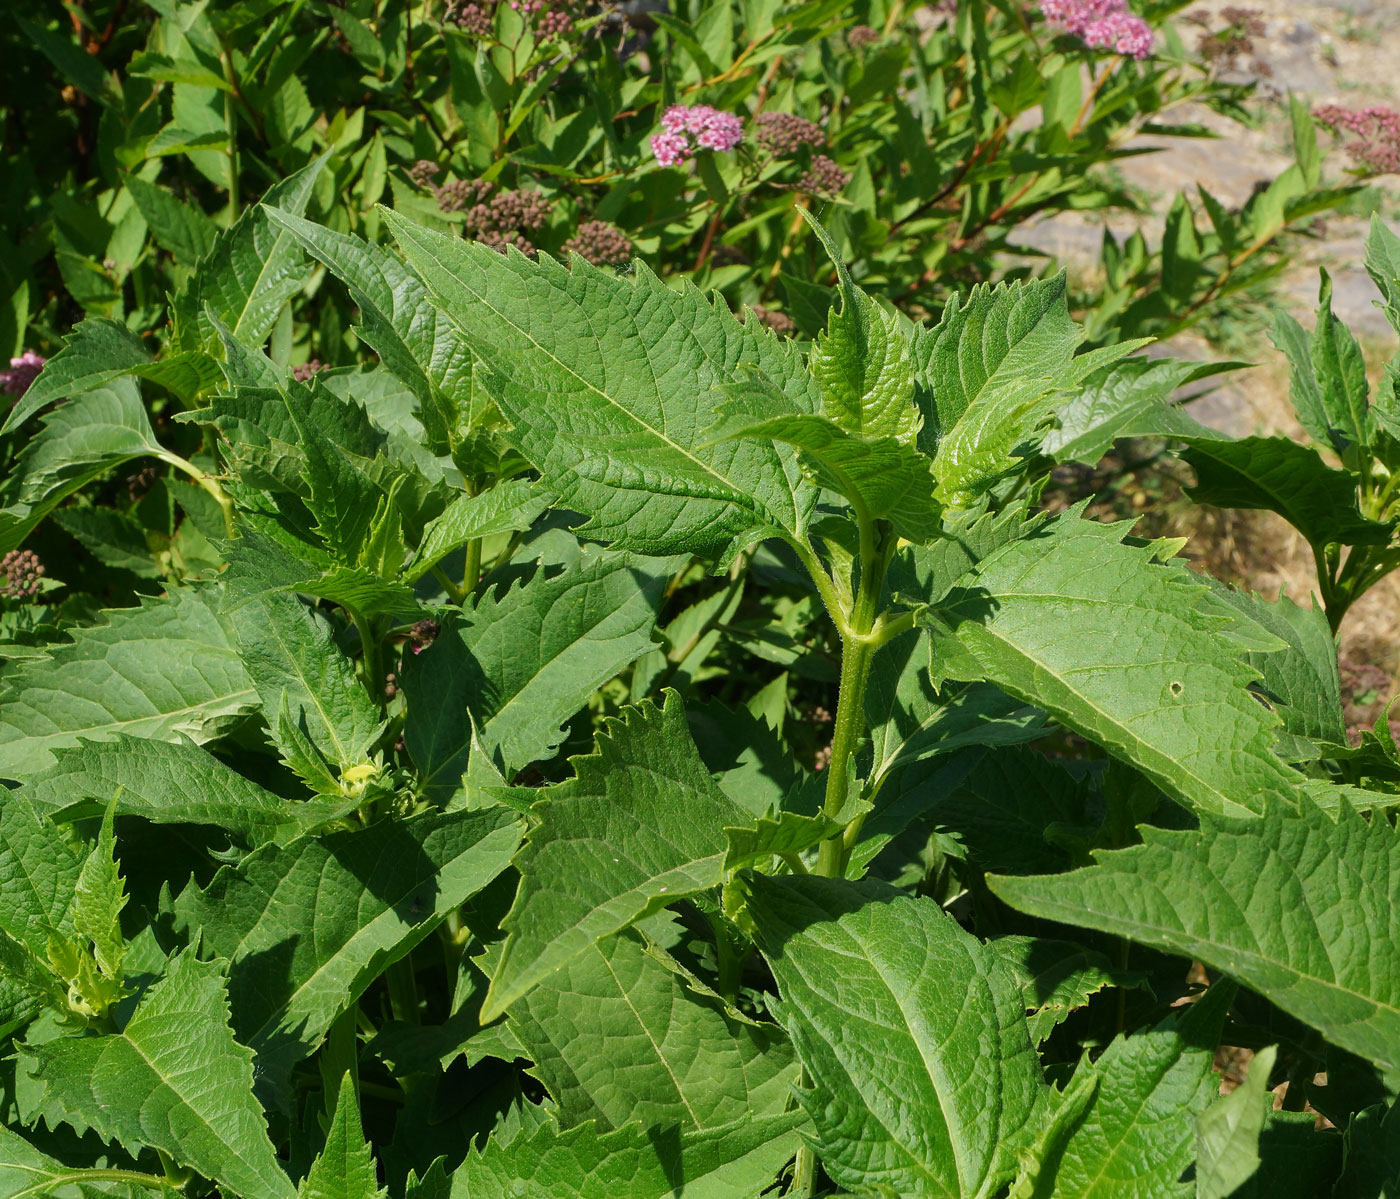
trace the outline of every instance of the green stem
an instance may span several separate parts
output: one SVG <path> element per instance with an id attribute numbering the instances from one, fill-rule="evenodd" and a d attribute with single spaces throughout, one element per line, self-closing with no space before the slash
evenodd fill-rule
<path id="1" fill-rule="evenodd" d="M 385 973 L 385 978 L 388 989 L 391 1012 L 395 1020 L 414 1025 L 420 1024 L 419 1002 L 416 980 L 410 954 L 389 965 Z"/>
<path id="2" fill-rule="evenodd" d="M 240 216 L 239 163 L 237 145 L 236 97 L 238 93 L 237 80 L 230 51 L 226 47 L 220 52 L 230 90 L 225 93 L 224 100 L 226 136 L 227 142 L 226 150 L 228 178 L 228 222 L 231 227 Z"/>
<path id="3" fill-rule="evenodd" d="M 386 679 L 379 642 L 373 631 L 370 620 L 354 609 L 347 608 L 361 640 L 362 660 L 365 686 L 371 698 L 379 708 L 383 708 L 385 697 L 384 691 Z"/>
<path id="4" fill-rule="evenodd" d="M 145 1188 L 164 1188 L 174 1191 L 181 1190 L 188 1182 L 188 1176 L 179 1181 L 151 1174 L 120 1169 L 98 1168 L 80 1168 L 51 1176 L 51 1181 L 47 1185 L 52 1188 L 68 1183 L 78 1184 L 111 1182 L 126 1183 Z"/>
<path id="5" fill-rule="evenodd" d="M 465 596 L 471 595 L 475 590 L 480 577 L 482 556 L 482 541 L 479 537 L 469 540 L 465 548 L 465 561 L 462 590 Z"/>
<path id="6" fill-rule="evenodd" d="M 711 914 L 709 918 L 715 938 L 717 956 L 718 992 L 732 1005 L 737 999 L 742 976 L 743 951 L 732 936 L 723 915 Z"/>
<path id="7" fill-rule="evenodd" d="M 435 566 L 430 569 L 432 574 L 443 587 L 449 598 L 452 602 L 460 605 L 468 594 L 452 580 L 440 566 Z"/>
<path id="8" fill-rule="evenodd" d="M 157 455 L 158 458 L 186 474 L 217 502 L 223 515 L 227 536 L 232 538 L 234 534 L 233 503 L 230 498 L 215 479 L 186 459 L 170 451 L 162 449 Z"/>

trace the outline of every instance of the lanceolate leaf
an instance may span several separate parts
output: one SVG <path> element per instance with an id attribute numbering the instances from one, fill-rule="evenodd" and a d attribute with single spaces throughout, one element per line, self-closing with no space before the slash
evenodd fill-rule
<path id="1" fill-rule="evenodd" d="M 724 828 L 749 824 L 748 813 L 728 799 L 712 780 L 690 739 L 679 695 L 668 690 L 662 709 L 644 703 L 608 725 L 591 755 L 574 759 L 575 778 L 546 791 L 535 810 L 539 818 L 516 862 L 522 876 L 514 905 L 501 925 L 510 933 L 482 1009 L 482 1021 L 489 1022 L 545 978 L 600 940 L 674 900 L 719 885 L 727 845 Z"/>
<path id="2" fill-rule="evenodd" d="M 598 943 L 549 976 L 512 1007 L 508 1023 L 534 1063 L 531 1072 L 543 1082 L 558 1105 L 558 1122 L 564 1129 L 594 1118 L 602 1131 L 639 1120 L 646 1126 L 713 1128 L 739 1119 L 781 1114 L 796 1076 L 792 1049 L 777 1026 L 742 1022 L 727 1015 L 720 1001 L 697 994 L 647 950 L 635 933 L 623 933 Z"/>
<path id="3" fill-rule="evenodd" d="M 549 756 L 563 738 L 562 724 L 579 709 L 596 689 L 653 646 L 655 612 L 665 580 L 655 564 L 622 553 L 587 553 L 579 565 L 550 576 L 541 567 L 528 583 L 504 591 L 488 590 L 466 612 L 467 627 L 462 635 L 474 663 L 479 688 L 469 701 L 484 744 L 507 778 L 532 761 Z"/>
<path id="4" fill-rule="evenodd" d="M 37 962 L 47 961 L 48 932 L 71 933 L 73 895 L 82 872 L 82 860 L 51 822 L 44 820 L 23 795 L 8 795 L 0 806 L 0 929 L 26 948 Z"/>
<path id="5" fill-rule="evenodd" d="M 410 1184 L 409 1199 L 508 1199 L 517 1194 L 520 1180 L 529 1179 L 531 1199 L 574 1199 L 582 1195 L 606 1195 L 611 1199 L 723 1199 L 759 1193 L 798 1145 L 796 1129 L 806 1120 L 802 1113 L 794 1112 L 698 1131 L 655 1130 L 635 1125 L 601 1134 L 591 1122 L 563 1132 L 547 1120 L 531 1133 L 522 1132 L 504 1144 L 493 1136 L 480 1151 L 472 1150 L 448 1181 L 437 1169 L 416 1186 Z"/>
<path id="6" fill-rule="evenodd" d="M 1179 801 L 1199 811 L 1261 810 L 1265 796 L 1292 794 L 1293 778 L 1270 749 L 1278 719 L 1247 690 L 1256 675 L 1241 659 L 1241 646 L 1223 636 L 1230 619 L 1201 609 L 1205 590 L 1179 562 L 1157 562 L 1152 548 L 1124 545 L 1126 526 L 1088 522 L 1070 514 L 982 559 L 936 611 L 984 676 L 1009 693 L 1038 706 L 1080 733 L 1133 762 Z M 961 674 L 966 663 L 960 658 L 949 666 Z M 935 668 L 940 650 L 934 639 Z"/>
<path id="7" fill-rule="evenodd" d="M 552 494 L 525 480 L 511 480 L 476 495 L 462 496 L 449 505 L 427 528 L 417 552 L 405 570 L 405 577 L 411 582 L 420 578 L 445 556 L 465 546 L 469 541 L 505 532 L 527 529 L 553 500 Z"/>
<path id="8" fill-rule="evenodd" d="M 1366 820 L 1343 805 L 1335 820 L 1307 800 L 1296 811 L 1272 801 L 1257 819 L 1202 815 L 1200 832 L 1173 832 L 1142 826 L 1143 845 L 1099 855 L 1097 865 L 1064 875 L 989 879 L 994 892 L 1014 907 L 1042 917 L 1125 936 L 1166 951 L 1194 957 L 1252 987 L 1333 1042 L 1388 1070 L 1400 1065 L 1400 972 L 1394 948 L 1400 935 L 1400 839 L 1385 819 Z"/>
<path id="9" fill-rule="evenodd" d="M 1227 1199 L 1256 1173 L 1260 1164 L 1259 1141 L 1272 1100 L 1268 1086 L 1277 1052 L 1276 1047 L 1270 1046 L 1257 1052 L 1250 1062 L 1244 1082 L 1228 1095 L 1219 1099 L 1197 1117 L 1197 1199 Z"/>
<path id="10" fill-rule="evenodd" d="M 19 778 L 53 764 L 53 750 L 78 744 L 82 739 L 109 740 L 122 733 L 174 741 L 183 734 L 200 743 L 218 735 L 230 719 L 254 708 L 258 699 L 208 594 L 181 588 L 163 599 L 145 601 L 138 607 L 108 612 L 105 622 L 76 631 L 71 643 L 53 648 L 46 659 L 36 659 L 9 673 L 0 695 L 0 777 Z"/>
<path id="11" fill-rule="evenodd" d="M 1195 501 L 1227 508 L 1265 509 L 1279 513 L 1315 547 L 1335 542 L 1343 545 L 1384 544 L 1390 537 L 1388 526 L 1362 517 L 1357 507 L 1356 481 L 1350 473 L 1324 465 L 1316 450 L 1280 437 L 1252 437 L 1233 441 L 1191 439 L 1184 457 L 1197 473 L 1197 485 L 1189 491 Z"/>
<path id="12" fill-rule="evenodd" d="M 230 959 L 229 986 L 236 1032 L 258 1054 L 261 1086 L 278 1098 L 291 1067 L 314 1050 L 332 1023 L 384 968 L 407 953 L 445 917 L 499 874 L 519 844 L 519 827 L 512 812 L 430 814 L 401 822 L 386 820 L 367 829 L 299 839 L 285 846 L 265 845 L 234 867 L 223 868 L 206 889 L 188 888 L 176 902 L 176 912 L 189 929 L 202 929 L 203 945 Z"/>
<path id="13" fill-rule="evenodd" d="M 1032 1041 L 1040 1044 L 1074 1011 L 1087 1005 L 1093 995 L 1113 986 L 1130 987 L 1140 985 L 1144 976 L 1124 970 L 1116 970 L 1103 954 L 1072 942 L 1040 937 L 1012 935 L 995 938 L 987 944 L 1010 968 L 1021 984 Z"/>
<path id="14" fill-rule="evenodd" d="M 211 825 L 246 843 L 281 840 L 344 815 L 353 805 L 352 801 L 289 800 L 274 794 L 243 776 L 205 750 L 187 742 L 170 742 L 122 735 L 109 742 L 89 742 L 57 751 L 55 764 L 29 781 L 22 793 L 36 809 L 67 822 L 96 815 L 115 796 L 118 815 L 134 815 L 155 823 L 186 823 Z"/>
<path id="15" fill-rule="evenodd" d="M 989 1197 L 1010 1179 L 1030 1123 L 1048 1096 L 1026 1028 L 1020 989 L 997 955 L 964 931 L 931 900 L 910 898 L 879 882 L 852 884 L 814 877 L 770 878 L 755 875 L 749 881 L 759 944 L 772 967 L 783 1002 L 778 1012 L 812 1084 L 799 1095 L 814 1123 L 816 1147 L 825 1169 L 840 1185 L 859 1192 L 920 1196 Z"/>
<path id="16" fill-rule="evenodd" d="M 539 263 L 424 230 L 387 211 L 384 215 L 408 259 L 491 373 L 488 385 L 515 428 L 512 437 L 567 506 L 590 517 L 584 533 L 651 554 L 722 548 L 735 538 L 804 528 L 816 496 L 787 447 L 747 440 L 701 447 L 722 384 L 742 381 L 740 366 L 755 368 L 795 400 L 802 411 L 815 412 L 818 397 L 796 349 L 710 305 L 695 289 L 671 290 L 640 265 L 634 279 L 611 275 L 577 261 L 567 268 L 544 257 Z"/>
<path id="17" fill-rule="evenodd" d="M 341 1081 L 330 1129 L 324 1147 L 298 1188 L 298 1199 L 385 1199 L 387 1191 L 378 1187 L 376 1166 L 362 1130 L 356 1089 L 348 1072 Z"/>
<path id="18" fill-rule="evenodd" d="M 252 1053 L 236 1042 L 229 1026 L 229 1009 L 221 963 L 200 963 L 189 949 L 171 959 L 164 976 L 147 991 L 121 1033 L 86 1037 L 63 1037 L 29 1048 L 37 1060 L 37 1076 L 49 1096 L 107 1139 L 116 1139 L 133 1154 L 146 1145 L 160 1150 L 237 1193 L 277 1199 L 293 1199 L 294 1189 L 279 1167 L 264 1122 L 262 1110 L 252 1092 Z"/>
<path id="19" fill-rule="evenodd" d="M 1057 1140 L 1044 1160 L 1037 1162 L 1038 1184 L 1025 1199 L 1186 1199 L 1193 1194 L 1190 1184 L 1178 1182 L 1195 1158 L 1196 1119 L 1217 1093 L 1218 1079 L 1211 1067 L 1222 1023 L 1235 988 L 1226 983 L 1150 1031 L 1115 1039 L 1097 1060 L 1081 1062 L 1078 1072 L 1098 1076 L 1094 1094 L 1072 1123 L 1068 1136 Z"/>

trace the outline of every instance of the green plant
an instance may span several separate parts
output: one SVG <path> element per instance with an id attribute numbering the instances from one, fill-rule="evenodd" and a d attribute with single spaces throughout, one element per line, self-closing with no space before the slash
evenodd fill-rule
<path id="1" fill-rule="evenodd" d="M 0 1174 L 11 1191 L 266 1196 L 701 1194 L 1380 1196 L 1392 1185 L 1400 978 L 1393 966 L 1396 750 L 1377 733 L 1339 779 L 1326 730 L 1341 718 L 1335 649 L 1324 613 L 1215 586 L 1127 526 L 1035 511 L 1048 463 L 1093 460 L 1120 435 L 1204 437 L 1169 397 L 1201 366 L 1134 357 L 1141 341 L 1086 349 L 1061 277 L 972 288 L 930 325 L 912 325 L 857 287 L 824 228 L 839 297 L 811 351 L 639 266 L 631 275 L 488 249 L 384 211 L 399 254 L 302 219 L 320 161 L 238 219 L 173 303 L 175 329 L 154 359 L 118 325 L 86 321 L 25 396 L 16 422 L 62 394 L 21 461 L 9 528 L 68 512 L 99 472 L 138 454 L 172 465 L 139 400 L 143 382 L 190 379 L 191 404 L 162 427 L 203 482 L 159 481 L 203 533 L 216 568 L 166 577 L 163 591 L 58 635 L 32 618 L 0 690 L 0 931 L 6 1058 L 0 1078 Z M 267 355 L 291 255 L 305 249 L 345 284 L 380 363 L 297 378 Z M 792 707 L 827 687 L 839 669 L 830 757 L 810 772 Z M 1211 1065 L 1221 1044 L 1257 1050 L 1240 1090 L 1220 1098 Z"/>

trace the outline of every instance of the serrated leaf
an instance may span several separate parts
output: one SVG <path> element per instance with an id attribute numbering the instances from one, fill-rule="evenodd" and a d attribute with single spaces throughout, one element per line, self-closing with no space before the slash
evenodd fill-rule
<path id="1" fill-rule="evenodd" d="M 1185 361 L 1130 358 L 1087 380 L 1083 386 L 1055 403 L 1057 426 L 1046 434 L 1040 448 L 1057 462 L 1079 462 L 1090 466 L 1097 464 L 1119 438 L 1156 437 L 1225 437 L 1200 424 L 1180 405 L 1171 401 L 1180 386 L 1216 372 L 1221 367 Z"/>
<path id="2" fill-rule="evenodd" d="M 121 930 L 120 915 L 127 902 L 124 884 L 116 858 L 114 826 L 116 806 L 114 800 L 108 804 L 101 823 L 97 840 L 85 858 L 74 887 L 70 911 L 74 933 L 85 942 L 90 942 L 94 958 L 107 979 L 121 980 L 125 941 Z"/>
<path id="3" fill-rule="evenodd" d="M 10 411 L 0 432 L 10 432 L 48 404 L 79 395 L 106 385 L 152 359 L 151 354 L 125 326 L 105 318 L 89 317 L 77 325 L 67 334 L 63 348 L 46 363 L 38 376 Z"/>
<path id="4" fill-rule="evenodd" d="M 166 740 L 187 736 L 199 743 L 219 735 L 229 720 L 254 708 L 258 696 L 232 647 L 211 599 L 203 593 L 182 588 L 159 600 L 144 600 L 139 607 L 106 611 L 103 623 L 73 631 L 71 643 L 53 646 L 46 658 L 29 661 L 9 672 L 0 695 L 0 777 L 21 778 L 53 765 L 55 749 L 78 745 L 82 739 L 105 741 L 123 734 Z"/>
<path id="5" fill-rule="evenodd" d="M 758 865 L 767 866 L 774 856 L 799 855 L 843 829 L 842 825 L 821 814 L 808 815 L 790 810 L 759 818 L 746 826 L 725 828 L 728 845 L 724 862 L 724 872 L 727 876 L 742 868 Z"/>
<path id="6" fill-rule="evenodd" d="M 364 321 L 358 335 L 377 352 L 385 366 L 413 392 L 432 448 L 439 453 L 452 451 L 475 429 L 490 422 L 493 405 L 475 376 L 473 357 L 449 316 L 433 304 L 422 281 L 391 251 L 333 231 L 272 208 L 267 213 L 274 224 L 290 232 L 308 252 L 346 283 Z"/>
<path id="7" fill-rule="evenodd" d="M 781 1113 L 797 1073 L 792 1052 L 780 1028 L 735 1020 L 726 1014 L 722 1001 L 697 994 L 646 950 L 636 933 L 627 932 L 595 944 L 546 978 L 510 1008 L 509 1025 L 534 1064 L 530 1072 L 543 1083 L 557 1104 L 559 1126 L 568 1128 L 592 1119 L 603 1132 L 639 1120 L 645 1125 L 700 1129 Z"/>
<path id="8" fill-rule="evenodd" d="M 318 178 L 329 157 L 329 151 L 266 191 L 259 206 L 246 208 L 233 225 L 220 232 L 211 250 L 201 261 L 186 290 L 173 304 L 177 320 L 176 343 L 180 349 L 195 349 L 218 338 L 217 330 L 204 311 L 207 306 L 239 342 L 258 348 L 266 341 L 285 303 L 300 289 L 307 270 L 300 245 L 288 231 L 273 224 L 266 211 L 274 207 L 300 217 L 307 207 Z"/>
<path id="9" fill-rule="evenodd" d="M 1330 447 L 1332 443 L 1330 423 L 1322 391 L 1313 368 L 1309 333 L 1288 312 L 1278 311 L 1269 338 L 1285 356 L 1290 366 L 1290 382 L 1289 399 L 1304 429 L 1317 443 Z"/>
<path id="10" fill-rule="evenodd" d="M 731 398 L 718 408 L 721 419 L 708 435 L 716 441 L 740 438 L 770 439 L 793 446 L 815 483 L 844 495 L 866 519 L 888 519 L 902 537 L 919 542 L 931 541 L 940 527 L 940 505 L 934 497 L 935 481 L 929 460 L 909 442 L 891 436 L 853 435 L 826 417 L 799 412 L 781 391 L 756 379 L 746 384 L 725 388 Z"/>
<path id="11" fill-rule="evenodd" d="M 1127 525 L 1103 525 L 1069 514 L 983 558 L 937 611 L 986 678 L 1137 766 L 1177 800 L 1200 812 L 1259 810 L 1266 796 L 1292 794 L 1293 776 L 1270 751 L 1278 719 L 1247 690 L 1256 675 L 1241 659 L 1239 645 L 1224 635 L 1230 618 L 1201 608 L 1205 590 L 1178 561 L 1157 562 L 1153 548 L 1124 545 Z"/>
<path id="12" fill-rule="evenodd" d="M 64 839 L 54 824 L 43 819 L 23 794 L 10 794 L 0 806 L 0 928 L 26 949 L 38 963 L 47 959 L 49 933 L 68 935 L 73 931 L 72 906 L 84 862 Z"/>
<path id="13" fill-rule="evenodd" d="M 1185 1199 L 1193 1193 L 1190 1185 L 1178 1181 L 1195 1158 L 1196 1117 L 1217 1093 L 1218 1080 L 1211 1067 L 1223 1020 L 1235 990 L 1225 983 L 1148 1032 L 1117 1037 L 1095 1062 L 1083 1061 L 1075 1073 L 1097 1075 L 1097 1086 L 1067 1135 L 1052 1146 L 1050 1159 L 1039 1161 L 1037 1185 L 1024 1199 Z"/>
<path id="14" fill-rule="evenodd" d="M 229 958 L 229 992 L 239 1038 L 258 1054 L 259 1087 L 280 1103 L 291 1068 L 315 1049 L 335 1020 L 389 964 L 404 956 L 454 910 L 504 870 L 519 843 L 520 831 L 513 812 L 430 813 L 405 821 L 386 820 L 362 830 L 303 837 L 284 846 L 264 845 L 235 866 L 222 869 L 204 890 L 191 886 L 176 900 L 175 911 L 186 928 L 202 929 L 203 945 Z"/>
<path id="15" fill-rule="evenodd" d="M 237 640 L 239 656 L 258 693 L 267 724 L 276 741 L 280 736 L 279 718 L 285 702 L 295 725 L 340 772 L 364 762 L 381 731 L 380 712 L 356 677 L 350 661 L 339 651 L 325 620 L 292 595 L 271 594 L 240 606 L 226 616 Z"/>
<path id="16" fill-rule="evenodd" d="M 150 229 L 151 234 L 162 248 L 170 252 L 179 264 L 192 268 L 211 251 L 219 231 L 218 226 L 199 208 L 180 199 L 167 189 L 132 173 L 125 177 L 125 186 Z"/>
<path id="17" fill-rule="evenodd" d="M 1400 239 L 1387 226 L 1378 213 L 1373 213 L 1366 247 L 1365 268 L 1383 297 L 1385 314 L 1393 326 L 1400 333 Z"/>
<path id="18" fill-rule="evenodd" d="M 37 810 L 57 819 L 72 821 L 97 815 L 115 795 L 117 814 L 138 816 L 154 823 L 186 823 L 211 825 L 248 844 L 274 839 L 281 840 L 341 817 L 354 806 L 352 801 L 287 800 L 264 789 L 201 748 L 186 742 L 168 742 L 122 735 L 109 742 L 88 742 L 56 752 L 56 764 L 29 780 L 22 793 Z"/>
<path id="19" fill-rule="evenodd" d="M 1332 284 L 1328 271 L 1322 269 L 1317 319 L 1310 341 L 1310 352 L 1313 371 L 1318 382 L 1332 446 L 1340 453 L 1351 445 L 1366 447 L 1370 444 L 1372 424 L 1369 412 L 1369 386 L 1363 352 L 1350 330 L 1337 319 L 1331 308 Z"/>
<path id="20" fill-rule="evenodd" d="M 134 381 L 129 379 L 116 379 L 112 383 L 84 393 L 46 415 L 42 431 L 29 442 L 5 488 L 8 504 L 0 510 L 0 552 L 19 546 L 34 528 L 64 499 L 114 468 L 134 458 L 159 454 L 161 449 L 151 428 Z"/>
<path id="21" fill-rule="evenodd" d="M 560 504 L 590 517 L 583 534 L 649 553 L 719 549 L 736 538 L 804 528 L 817 494 L 803 476 L 791 451 L 768 443 L 745 441 L 700 447 L 721 384 L 741 381 L 740 365 L 755 368 L 811 413 L 818 397 L 796 349 L 708 304 L 693 288 L 671 290 L 643 266 L 629 279 L 575 261 L 569 269 L 545 257 L 539 263 L 424 230 L 392 212 L 383 213 L 406 257 L 491 373 L 488 383 L 497 402 L 515 427 L 512 438 L 560 497 Z"/>
<path id="22" fill-rule="evenodd" d="M 1044 937 L 1011 935 L 996 938 L 987 944 L 1010 968 L 1021 985 L 1032 1041 L 1039 1045 L 1074 1011 L 1086 1007 L 1093 995 L 1109 987 L 1134 987 L 1143 984 L 1144 976 L 1131 971 L 1115 969 L 1105 955 L 1078 944 Z"/>
<path id="23" fill-rule="evenodd" d="M 1277 801 L 1268 802 L 1261 817 L 1239 818 L 1202 813 L 1200 832 L 1174 832 L 1142 826 L 1143 845 L 1099 855 L 1095 866 L 1056 876 L 989 878 L 992 891 L 1014 907 L 1049 919 L 1115 933 L 1168 952 L 1194 957 L 1248 985 L 1334 1043 L 1391 1070 L 1400 1062 L 1400 976 L 1395 949 L 1400 932 L 1400 838 L 1385 819 L 1368 822 L 1343 804 L 1335 820 L 1306 799 L 1295 811 Z"/>
<path id="24" fill-rule="evenodd" d="M 202 963 L 188 949 L 171 958 L 163 977 L 147 990 L 121 1034 L 61 1038 L 29 1047 L 37 1063 L 36 1072 L 48 1095 L 107 1139 L 116 1139 L 133 1154 L 143 1147 L 155 1148 L 235 1192 L 277 1199 L 293 1199 L 296 1192 L 278 1165 L 258 1101 L 253 1096 L 252 1052 L 237 1043 L 229 1026 L 229 1005 L 220 963 Z"/>
<path id="25" fill-rule="evenodd" d="M 1197 1116 L 1196 1199 L 1228 1199 L 1257 1172 L 1260 1164 L 1259 1141 L 1272 1100 L 1267 1084 L 1277 1055 L 1277 1046 L 1269 1046 L 1258 1051 L 1251 1060 L 1244 1081 L 1231 1093 L 1220 1098 Z"/>
<path id="26" fill-rule="evenodd" d="M 606 1195 L 613 1199 L 715 1199 L 759 1193 L 798 1145 L 796 1130 L 805 1120 L 797 1112 L 703 1130 L 674 1132 L 631 1126 L 602 1134 L 590 1123 L 562 1132 L 549 1122 L 504 1144 L 493 1136 L 481 1150 L 472 1149 L 449 1181 L 439 1173 L 409 1187 L 409 1199 L 518 1199 L 522 1179 L 526 1181 L 528 1199 L 574 1199 L 581 1195 Z"/>
<path id="27" fill-rule="evenodd" d="M 720 884 L 727 843 L 723 828 L 747 824 L 747 814 L 724 795 L 710 777 L 689 736 L 679 695 L 668 689 L 662 709 L 645 703 L 606 725 L 590 755 L 573 759 L 575 777 L 544 792 L 535 810 L 539 818 L 515 863 L 522 876 L 514 904 L 502 923 L 509 935 L 482 1008 L 482 1022 L 489 1022 L 561 966 L 601 940 L 675 900 Z"/>
<path id="28" fill-rule="evenodd" d="M 842 305 L 829 311 L 825 332 L 818 336 L 810 354 L 809 367 L 822 392 L 822 413 L 838 428 L 861 439 L 874 441 L 889 438 L 912 447 L 922 422 L 913 401 L 914 371 L 911 349 L 896 315 L 885 311 L 855 285 L 829 233 L 804 208 L 802 212 L 837 270 Z"/>
<path id="29" fill-rule="evenodd" d="M 371 1151 L 362 1131 L 356 1088 L 348 1072 L 341 1080 L 336 1103 L 325 1145 L 298 1187 L 296 1199 L 385 1199 L 388 1191 L 377 1186 L 377 1172 Z"/>
<path id="30" fill-rule="evenodd" d="M 837 1183 L 853 1190 L 913 1197 L 955 1195 L 980 1198 L 996 1194 L 1015 1172 L 1016 1154 L 1047 1095 L 1023 1015 L 1020 990 L 1001 961 L 930 900 L 910 898 L 881 883 L 755 876 L 750 877 L 750 911 L 783 999 L 778 1016 L 791 1035 L 812 1087 L 798 1094 L 815 1125 L 814 1141 L 823 1166 Z"/>
<path id="31" fill-rule="evenodd" d="M 171 1194 L 171 1189 L 164 1178 L 153 1176 L 144 1184 L 137 1181 L 141 1176 L 135 1171 L 125 1171 L 119 1180 L 109 1178 L 109 1171 L 68 1166 L 30 1144 L 12 1130 L 0 1125 L 0 1190 L 11 1199 L 89 1199 L 93 1196 L 110 1196 L 114 1199 L 131 1199 L 132 1195 Z"/>
<path id="32" fill-rule="evenodd" d="M 460 634 L 470 655 L 477 691 L 468 701 L 476 720 L 482 742 L 507 779 L 531 762 L 550 756 L 564 737 L 562 724 L 583 706 L 595 690 L 654 645 L 655 613 L 666 578 L 657 564 L 625 554 L 598 552 L 587 554 L 578 565 L 551 576 L 542 568 L 526 583 L 499 593 L 493 589 L 483 593 L 464 612 L 466 627 Z"/>
<path id="33" fill-rule="evenodd" d="M 554 499 L 552 494 L 528 480 L 511 480 L 476 495 L 461 495 L 427 526 L 418 549 L 404 571 L 405 580 L 415 582 L 444 557 L 474 540 L 504 532 L 528 529 Z"/>
<path id="34" fill-rule="evenodd" d="M 1248 437 L 1236 441 L 1190 440 L 1183 456 L 1197 473 L 1197 485 L 1187 491 L 1195 502 L 1227 508 L 1264 509 L 1283 515 L 1312 545 L 1386 544 L 1390 537 L 1389 526 L 1363 517 L 1357 507 L 1357 483 L 1352 473 L 1327 466 L 1314 448 L 1302 446 L 1284 437 Z"/>

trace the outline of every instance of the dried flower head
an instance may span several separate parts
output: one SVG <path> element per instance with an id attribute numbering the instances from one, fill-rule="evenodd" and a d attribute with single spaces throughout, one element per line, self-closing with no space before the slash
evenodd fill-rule
<path id="1" fill-rule="evenodd" d="M 783 312 L 771 309 L 761 305 L 753 305 L 751 309 L 754 315 L 765 325 L 780 336 L 789 336 L 794 332 L 796 327 L 792 319 Z"/>
<path id="2" fill-rule="evenodd" d="M 682 106 L 676 105 L 666 110 L 662 117 L 662 131 L 651 138 L 652 152 L 661 166 L 669 166 L 686 160 L 696 146 L 717 151 L 731 151 L 742 139 L 742 123 L 735 114 L 719 111 L 708 105 Z"/>
<path id="3" fill-rule="evenodd" d="M 0 561 L 0 594 L 11 599 L 26 601 L 37 595 L 41 587 L 45 569 L 37 555 L 32 550 L 11 550 Z"/>
<path id="4" fill-rule="evenodd" d="M 822 128 L 814 122 L 794 114 L 778 112 L 762 112 L 755 119 L 755 139 L 759 145 L 778 157 L 787 157 L 793 155 L 803 146 L 821 147 L 826 143 Z"/>
<path id="5" fill-rule="evenodd" d="M 849 179 L 849 174 L 830 158 L 825 155 L 815 155 L 808 170 L 803 173 L 794 186 L 794 190 L 810 195 L 834 196 L 845 186 Z"/>
<path id="6" fill-rule="evenodd" d="M 626 261 L 632 256 L 633 246 L 629 238 L 613 224 L 597 220 L 589 220 L 580 224 L 575 234 L 564 245 L 565 251 L 577 254 L 594 265 L 618 264 Z"/>
<path id="7" fill-rule="evenodd" d="M 1146 22 L 1129 10 L 1125 0 L 1039 0 L 1041 12 L 1046 20 L 1059 26 L 1067 33 L 1077 37 L 1088 47 L 1094 49 L 1111 49 L 1117 54 L 1143 59 L 1151 53 L 1153 42 L 1152 29 Z"/>
<path id="8" fill-rule="evenodd" d="M 42 369 L 47 360 L 30 350 L 25 350 L 21 356 L 10 359 L 10 369 L 6 372 L 0 372 L 5 392 L 14 397 L 22 396 L 28 389 Z"/>

